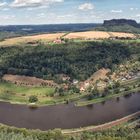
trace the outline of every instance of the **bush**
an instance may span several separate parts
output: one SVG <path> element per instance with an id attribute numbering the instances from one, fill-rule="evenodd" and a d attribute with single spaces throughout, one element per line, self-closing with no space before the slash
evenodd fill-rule
<path id="1" fill-rule="evenodd" d="M 29 97 L 29 101 L 30 103 L 34 103 L 38 101 L 38 100 L 37 96 L 33 95 Z"/>

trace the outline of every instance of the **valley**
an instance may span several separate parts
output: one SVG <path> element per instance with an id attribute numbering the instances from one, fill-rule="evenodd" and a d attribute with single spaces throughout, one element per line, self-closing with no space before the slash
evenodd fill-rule
<path id="1" fill-rule="evenodd" d="M 139 106 L 140 92 L 140 37 L 139 33 L 131 32 L 118 32 L 110 30 L 104 31 L 100 30 L 96 31 L 97 27 L 94 30 L 66 31 L 54 33 L 42 33 L 14 36 L 5 38 L 0 41 L 0 122 L 0 128 L 14 133 L 16 130 L 21 135 L 23 131 L 33 137 L 35 132 L 39 140 L 45 140 L 38 137 L 40 136 L 51 135 L 51 133 L 58 135 L 63 139 L 66 134 L 67 140 L 69 135 L 75 134 L 75 139 L 87 133 L 90 135 L 97 131 L 101 134 L 108 131 L 112 131 L 114 134 L 119 129 L 125 129 L 125 125 L 128 124 L 138 131 L 139 121 L 139 114 L 140 104 Z M 131 127 L 128 127 L 132 132 Z M 27 128 L 24 131 L 23 128 Z"/>

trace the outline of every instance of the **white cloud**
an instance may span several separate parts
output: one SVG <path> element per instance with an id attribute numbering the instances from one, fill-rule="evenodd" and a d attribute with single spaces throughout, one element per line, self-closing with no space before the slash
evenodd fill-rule
<path id="1" fill-rule="evenodd" d="M 64 18 L 73 17 L 73 15 L 69 14 L 65 15 L 58 15 L 57 18 Z"/>
<path id="2" fill-rule="evenodd" d="M 109 12 L 114 13 L 122 13 L 124 11 L 120 10 L 112 10 Z"/>
<path id="3" fill-rule="evenodd" d="M 2 11 L 9 11 L 11 9 L 7 8 L 3 8 Z"/>
<path id="4" fill-rule="evenodd" d="M 45 13 L 40 13 L 36 15 L 38 16 L 36 17 L 40 18 L 44 18 L 46 16 Z"/>
<path id="5" fill-rule="evenodd" d="M 135 16 L 139 18 L 140 16 L 140 14 L 138 14 Z"/>
<path id="6" fill-rule="evenodd" d="M 15 15 L 0 15 L 0 18 L 6 20 L 10 20 L 16 17 L 15 16 Z"/>
<path id="7" fill-rule="evenodd" d="M 138 10 L 138 8 L 135 8 L 131 7 L 130 9 L 131 11 Z"/>
<path id="8" fill-rule="evenodd" d="M 7 4 L 7 2 L 0 2 L 0 7 L 6 6 Z"/>
<path id="9" fill-rule="evenodd" d="M 11 3 L 11 7 L 18 7 L 16 8 L 25 7 L 36 7 L 40 6 L 47 5 L 59 2 L 63 2 L 63 0 L 15 0 Z"/>
<path id="10" fill-rule="evenodd" d="M 87 11 L 88 10 L 93 10 L 94 9 L 94 5 L 90 3 L 85 3 L 81 5 L 79 5 L 78 9 L 81 10 Z"/>

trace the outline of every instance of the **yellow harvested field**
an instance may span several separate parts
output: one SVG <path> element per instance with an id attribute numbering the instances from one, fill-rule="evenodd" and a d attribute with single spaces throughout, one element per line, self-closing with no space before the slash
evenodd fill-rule
<path id="1" fill-rule="evenodd" d="M 99 38 L 103 39 L 111 37 L 110 36 L 107 32 L 95 31 L 88 31 L 86 32 L 79 32 L 71 33 L 65 36 L 65 38 L 74 39 L 78 38 L 81 39 L 101 39 Z"/>
<path id="2" fill-rule="evenodd" d="M 110 32 L 96 31 L 88 31 L 86 32 L 79 32 L 71 33 L 65 36 L 65 38 L 72 39 L 106 39 L 112 37 L 121 37 L 128 38 L 126 37 L 135 38 L 135 35 L 130 33 L 126 33 L 116 32 Z"/>
<path id="3" fill-rule="evenodd" d="M 41 40 L 44 41 L 52 41 L 58 38 L 59 38 L 65 34 L 66 33 L 55 33 L 53 34 L 43 34 L 30 36 L 26 36 L 13 38 L 4 40 L 5 41 L 0 42 L 0 46 L 6 46 L 19 45 L 23 43 L 25 43 L 35 41 Z"/>
<path id="4" fill-rule="evenodd" d="M 65 34 L 63 33 L 56 33 L 52 34 L 43 34 L 31 36 L 22 37 L 25 39 L 29 39 L 34 40 L 42 39 L 45 40 L 43 39 L 48 40 L 53 40 L 59 38 Z"/>
<path id="5" fill-rule="evenodd" d="M 112 35 L 116 37 L 126 37 L 124 38 L 128 37 L 131 38 L 135 38 L 135 35 L 130 33 L 126 33 L 116 32 L 111 32 Z"/>

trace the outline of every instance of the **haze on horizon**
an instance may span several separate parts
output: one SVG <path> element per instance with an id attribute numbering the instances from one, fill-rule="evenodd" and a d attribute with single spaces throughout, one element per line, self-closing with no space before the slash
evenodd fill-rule
<path id="1" fill-rule="evenodd" d="M 104 20 L 116 18 L 120 18 L 133 19 L 137 21 L 138 22 L 140 22 L 140 7 L 139 0 L 132 1 L 128 0 L 0 0 L 0 24 L 3 25 L 15 25 L 36 24 L 51 24 L 72 23 L 102 23 L 103 21 Z"/>

